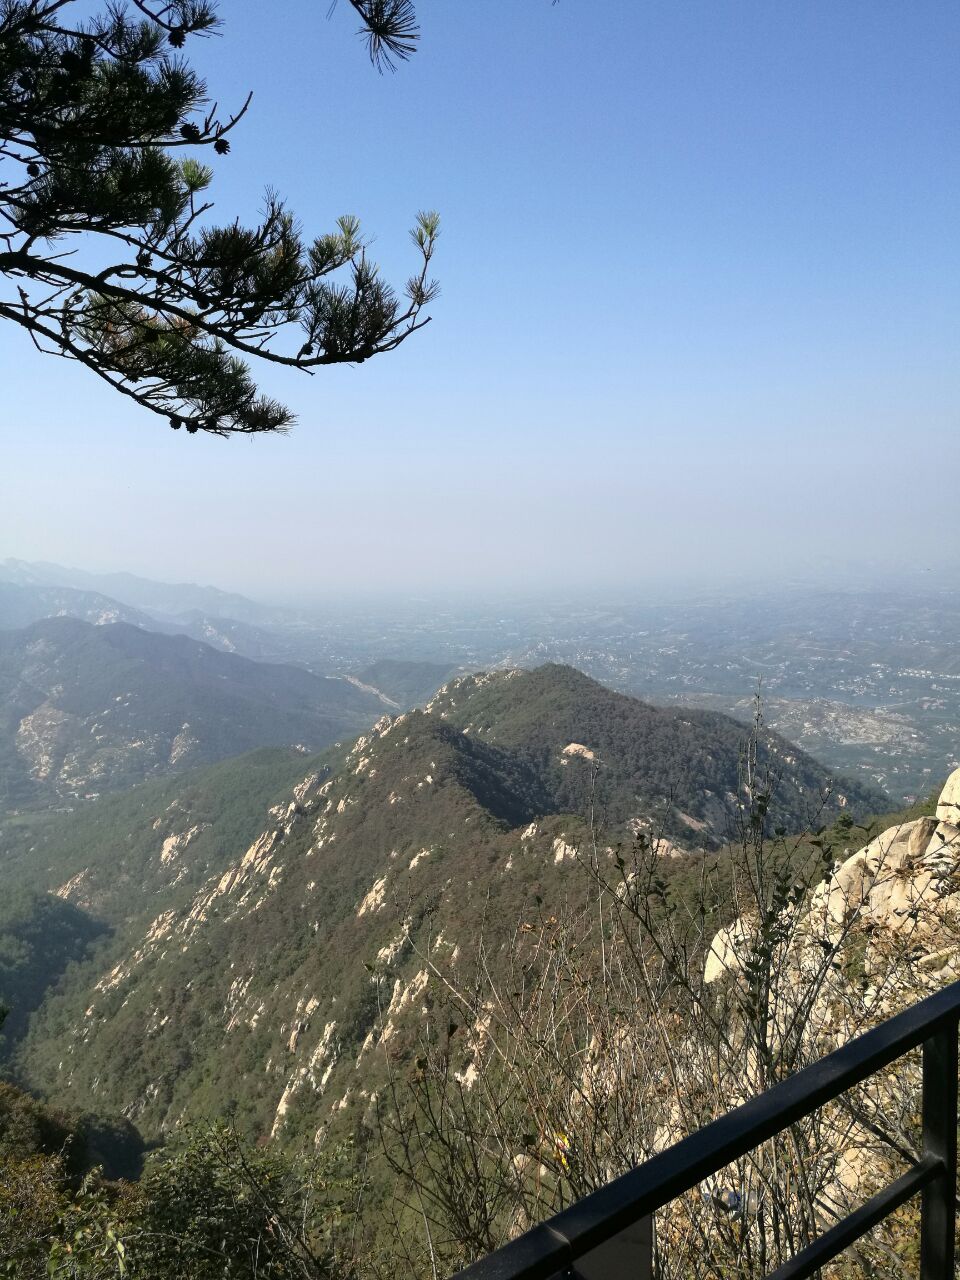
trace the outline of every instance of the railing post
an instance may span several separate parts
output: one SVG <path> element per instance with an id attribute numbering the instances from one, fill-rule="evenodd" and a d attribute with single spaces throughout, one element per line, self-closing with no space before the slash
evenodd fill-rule
<path id="1" fill-rule="evenodd" d="M 936 1156 L 943 1161 L 945 1171 L 923 1189 L 921 1204 L 921 1247 L 920 1280 L 954 1280 L 957 1181 L 958 1023 L 954 1021 L 923 1044 L 923 1078 L 922 1117 L 924 1154 Z"/>

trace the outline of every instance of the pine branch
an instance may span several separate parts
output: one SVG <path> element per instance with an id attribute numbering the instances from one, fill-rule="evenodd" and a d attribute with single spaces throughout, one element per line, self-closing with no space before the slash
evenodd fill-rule
<path id="1" fill-rule="evenodd" d="M 293 214 L 268 190 L 259 225 L 212 225 L 206 192 L 215 174 L 193 151 L 205 147 L 221 158 L 230 153 L 228 135 L 248 111 L 249 97 L 235 113 L 221 118 L 202 81 L 178 53 L 190 37 L 207 35 L 218 26 L 215 0 L 116 0 L 99 13 L 68 21 L 76 0 L 0 0 L 0 278 L 12 285 L 17 300 L 0 301 L 0 317 L 26 330 L 38 349 L 79 362 L 117 390 L 178 427 L 220 434 L 282 430 L 294 420 L 289 408 L 257 394 L 251 363 L 274 363 L 306 371 L 337 363 L 358 363 L 393 350 L 430 321 L 422 310 L 438 293 L 428 273 L 439 232 L 436 214 L 419 214 L 412 234 L 420 265 L 401 292 L 384 281 L 368 255 L 357 219 L 342 217 L 333 231 L 305 241 Z M 363 19 L 374 61 L 380 68 L 412 53 L 418 33 L 410 0 L 349 0 Z M 280 349 L 291 325 L 300 331 L 287 351 Z"/>
<path id="2" fill-rule="evenodd" d="M 413 0 L 348 0 L 363 22 L 359 33 L 366 38 L 370 59 L 381 73 L 386 69 L 394 70 L 396 61 L 407 61 L 416 51 L 420 34 Z"/>

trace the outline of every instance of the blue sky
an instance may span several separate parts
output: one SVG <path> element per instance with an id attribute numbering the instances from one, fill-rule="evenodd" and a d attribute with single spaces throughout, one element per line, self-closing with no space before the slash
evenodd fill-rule
<path id="1" fill-rule="evenodd" d="M 402 284 L 414 260 L 405 234 L 418 208 L 438 208 L 443 219 L 433 324 L 396 353 L 362 366 L 307 377 L 267 370 L 261 384 L 294 406 L 300 423 L 287 438 L 226 441 L 186 436 L 129 407 L 79 369 L 35 355 L 21 333 L 0 334 L 4 451 L 0 553 L 218 583 L 264 595 L 314 597 L 341 591 L 644 585 L 922 567 L 960 578 L 960 510 L 949 480 L 960 414 L 958 200 L 958 5 L 917 0 L 686 0 L 664 4 L 628 0 L 419 0 L 423 46 L 410 63 L 381 78 L 369 65 L 344 0 L 327 21 L 327 0 L 223 4 L 223 36 L 187 46 L 223 106 L 255 98 L 213 185 L 219 217 L 254 216 L 265 184 L 284 192 L 309 233 L 325 231 L 343 211 L 360 215 L 387 274 Z"/>

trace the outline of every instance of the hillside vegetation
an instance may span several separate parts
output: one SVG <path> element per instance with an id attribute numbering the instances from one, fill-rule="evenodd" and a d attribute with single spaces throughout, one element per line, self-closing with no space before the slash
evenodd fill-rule
<path id="1" fill-rule="evenodd" d="M 704 715 L 706 748 L 687 714 L 659 711 L 609 691 L 566 667 L 453 682 L 426 710 L 383 719 L 343 756 L 298 761 L 266 754 L 224 763 L 192 780 L 172 780 L 93 807 L 80 822 L 51 823 L 16 863 L 32 889 L 52 891 L 103 931 L 51 985 L 12 1052 L 22 1082 L 76 1105 L 94 1095 L 105 1110 L 124 1113 L 154 1138 L 185 1119 L 232 1112 L 248 1134 L 294 1143 L 325 1129 L 344 1134 L 363 1130 L 384 1066 L 378 1043 L 408 1055 L 428 957 L 458 961 L 481 936 L 500 947 L 543 901 L 559 902 L 582 872 L 577 854 L 597 838 L 614 845 L 662 826 L 694 862 L 733 832 L 742 790 L 743 729 L 719 716 Z M 754 770 L 769 764 L 784 770 L 769 820 L 799 831 L 809 814 L 838 813 L 838 786 L 826 772 L 773 736 L 766 736 Z M 846 788 L 847 804 L 876 808 L 861 788 Z"/>
<path id="2" fill-rule="evenodd" d="M 319 677 L 299 667 L 249 661 L 184 637 L 159 635 L 124 623 L 98 626 L 70 617 L 44 619 L 22 630 L 0 632 L 0 808 L 32 808 L 71 801 L 264 746 L 301 745 L 312 752 L 359 731 L 382 713 L 383 700 L 343 679 Z"/>
<path id="3" fill-rule="evenodd" d="M 203 1257 L 214 1230 L 246 1267 L 245 1242 L 272 1220 L 272 1201 L 251 1199 L 249 1176 L 267 1177 L 286 1206 L 299 1205 L 306 1233 L 280 1239 L 292 1275 L 323 1275 L 298 1251 L 347 1246 L 338 1265 L 374 1276 L 396 1266 L 413 1275 L 447 1272 L 825 1051 L 912 993 L 909 852 L 923 834 L 916 887 L 952 884 L 941 839 L 953 829 L 934 802 L 878 820 L 884 797 L 839 780 L 772 733 L 747 742 L 742 727 L 720 715 L 650 708 L 562 666 L 457 678 L 420 710 L 383 718 L 356 740 L 310 757 L 297 750 L 263 750 L 150 783 L 26 827 L 4 868 L 11 894 L 0 922 L 0 999 L 13 1006 L 4 1046 L 10 1079 L 94 1128 L 119 1118 L 160 1149 L 137 1189 L 92 1183 L 88 1194 L 44 1147 L 44 1196 L 57 1207 L 52 1238 L 80 1217 L 93 1237 L 108 1222 L 147 1276 L 168 1274 L 143 1247 L 181 1221 Z M 750 1218 L 719 1216 L 708 1192 L 680 1201 L 659 1227 L 665 1280 L 707 1280 L 769 1243 Z M 842 1107 L 795 1135 L 821 1194 L 842 1203 L 841 1164 L 915 1142 L 913 1075 L 886 1116 L 871 1094 L 869 1143 Z M 821 934 L 818 911 L 852 880 L 860 846 L 887 849 L 898 855 L 882 893 L 907 913 L 887 931 L 876 910 L 858 932 L 859 899 Z M 780 1258 L 812 1227 L 766 1148 L 738 1163 L 731 1185 L 742 1198 L 759 1178 L 783 1235 Z M 29 1161 L 14 1152 L 6 1176 L 18 1197 L 39 1195 Z M 29 1139 L 35 1104 L 12 1088 L 6 1097 Z M 925 933 L 923 956 L 943 961 L 941 940 Z M 887 1228 L 888 1243 L 912 1238 L 910 1222 Z M 428 1207 L 433 1235 L 424 1238 L 418 1201 Z M 924 959 L 922 982 L 941 980 Z"/>
<path id="4" fill-rule="evenodd" d="M 556 795 L 558 807 L 584 813 L 588 798 L 584 782 L 594 771 L 569 767 L 576 758 L 601 766 L 594 798 L 608 824 L 616 825 L 637 816 L 688 844 L 715 846 L 734 835 L 744 769 L 743 748 L 750 733 L 728 716 L 704 711 L 654 707 L 635 698 L 613 692 L 571 667 L 549 664 L 531 671 L 468 676 L 453 682 L 430 705 L 430 712 L 474 737 L 512 751 L 536 770 Z M 776 821 L 792 831 L 819 826 L 844 808 L 864 814 L 885 807 L 885 794 L 867 785 L 840 779 L 777 734 L 762 730 L 757 743 L 756 786 L 767 772 L 779 778 L 775 799 Z"/>

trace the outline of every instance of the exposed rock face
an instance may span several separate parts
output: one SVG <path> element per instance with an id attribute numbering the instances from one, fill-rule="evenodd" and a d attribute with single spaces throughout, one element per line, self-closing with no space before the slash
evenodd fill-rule
<path id="1" fill-rule="evenodd" d="M 723 975 L 740 971 L 755 937 L 755 929 L 749 922 L 739 919 L 732 924 L 718 931 L 711 944 L 705 964 L 704 981 L 709 984 L 714 982 Z"/>
<path id="2" fill-rule="evenodd" d="M 59 769 L 75 728 L 77 718 L 45 701 L 41 706 L 21 720 L 17 728 L 15 738 L 17 748 L 28 761 L 33 775 L 38 780 L 45 781 Z"/>
<path id="3" fill-rule="evenodd" d="M 821 924 L 825 935 L 836 945 L 853 925 L 899 935 L 900 941 L 908 940 L 923 950 L 942 942 L 944 931 L 954 919 L 960 918 L 960 829 L 938 816 L 951 808 L 941 798 L 937 818 L 923 817 L 886 831 L 846 861 L 814 892 L 809 909 L 809 924 Z M 950 779 L 960 781 L 960 770 Z"/>
<path id="4" fill-rule="evenodd" d="M 857 921 L 908 933 L 935 929 L 939 915 L 949 907 L 956 855 L 950 834 L 935 820 L 924 818 L 887 830 L 847 860 L 815 891 L 810 904 L 810 918 L 822 921 L 825 934 L 833 942 L 839 942 L 850 923 Z"/>
<path id="5" fill-rule="evenodd" d="M 960 826 L 960 769 L 956 769 L 950 776 L 941 794 L 936 816 L 941 822 L 945 822 L 955 826 Z"/>
<path id="6" fill-rule="evenodd" d="M 190 734 L 190 724 L 185 722 L 180 730 L 175 736 L 172 741 L 168 758 L 171 765 L 180 764 L 188 757 L 191 751 L 199 745 L 199 740 Z"/>
<path id="7" fill-rule="evenodd" d="M 173 834 L 164 839 L 160 855 L 161 864 L 167 865 L 177 860 L 193 839 L 209 826 L 206 822 L 189 828 L 181 833 Z"/>
<path id="8" fill-rule="evenodd" d="M 959 769 L 947 780 L 935 814 L 889 828 L 840 863 L 804 903 L 787 907 L 765 937 L 751 919 L 740 918 L 716 933 L 708 950 L 703 973 L 705 984 L 742 983 L 749 968 L 770 963 L 768 1036 L 773 1049 L 793 1033 L 806 1061 L 823 1055 L 960 975 L 960 773 Z M 822 1117 L 823 1133 L 833 1137 L 835 1167 L 823 1194 L 848 1208 L 866 1192 L 872 1178 L 890 1166 L 890 1154 L 871 1129 L 835 1107 Z M 872 1079 L 870 1099 L 863 1113 L 883 1121 L 899 1114 L 908 1091 L 912 1097 L 920 1086 L 915 1062 L 904 1062 Z M 744 1036 L 744 1093 L 730 1105 L 751 1095 L 759 1061 L 749 1036 Z M 776 947 L 772 957 L 763 948 Z"/>
<path id="9" fill-rule="evenodd" d="M 554 862 L 558 864 L 568 860 L 575 860 L 578 852 L 576 846 L 569 843 L 561 836 L 555 839 L 553 845 Z"/>
<path id="10" fill-rule="evenodd" d="M 840 946 L 855 928 L 871 938 L 871 952 L 895 937 L 899 945 L 911 944 L 919 969 L 931 970 L 930 958 L 952 950 L 944 945 L 955 921 L 960 921 L 960 768 L 948 778 L 934 816 L 924 816 L 888 829 L 836 866 L 832 874 L 813 891 L 803 917 L 793 926 L 798 936 Z M 739 920 L 717 932 L 705 962 L 704 979 L 707 984 L 742 970 L 755 935 L 749 923 Z M 960 952 L 960 930 L 953 950 Z"/>

